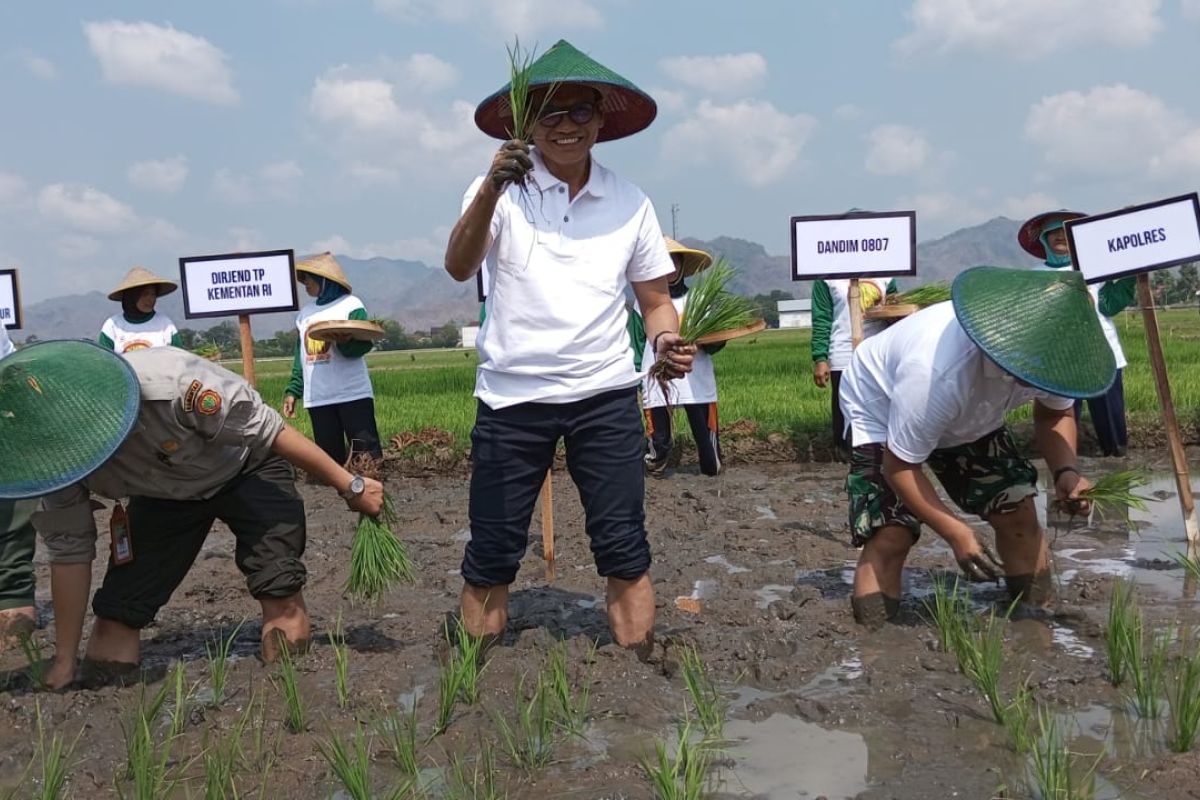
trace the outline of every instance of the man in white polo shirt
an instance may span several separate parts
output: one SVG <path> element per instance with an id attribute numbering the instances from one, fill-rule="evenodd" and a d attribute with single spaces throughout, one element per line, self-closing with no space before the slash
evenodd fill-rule
<path id="1" fill-rule="evenodd" d="M 508 592 L 526 548 L 531 514 L 560 437 L 565 443 L 568 466 L 583 503 L 587 532 L 599 574 L 607 578 L 607 608 L 614 639 L 622 646 L 647 646 L 651 642 L 655 605 L 649 570 L 651 558 L 644 522 L 643 432 L 636 391 L 639 380 L 628 351 L 626 288 L 632 285 L 655 353 L 677 376 L 688 372 L 695 348 L 683 344 L 665 278 L 674 271 L 653 207 L 642 191 L 591 159 L 592 144 L 629 135 L 648 127 L 657 111 L 653 100 L 631 83 L 560 40 L 531 66 L 529 142 L 508 139 L 513 127 L 507 86 L 480 103 L 474 119 L 483 132 L 504 141 L 488 173 L 472 183 L 447 247 L 446 270 L 459 281 L 470 279 L 487 259 L 486 316 L 478 336 L 477 419 L 472 435 L 471 536 L 463 560 L 462 619 L 472 635 L 499 636 L 507 625 Z"/>
<path id="2" fill-rule="evenodd" d="M 1002 570 L 1011 596 L 1033 605 L 1045 604 L 1050 590 L 1048 553 L 1032 500 L 1037 494 L 1037 469 L 1019 454 L 1005 423 L 1006 412 L 1033 400 L 1036 445 L 1052 473 L 1056 498 L 1083 514 L 1088 508 L 1079 496 L 1090 484 L 1076 468 L 1076 429 L 1072 399 L 1103 393 L 1115 378 L 1115 362 L 1091 306 L 1088 291 L 1079 274 L 978 267 L 961 273 L 952 286 L 952 300 L 923 310 L 859 345 L 843 378 L 841 402 L 853 443 L 850 471 L 846 481 L 853 544 L 863 548 L 855 573 L 852 603 L 856 621 L 875 628 L 899 613 L 904 562 L 924 522 L 949 544 L 961 569 L 970 580 L 998 580 Z M 922 467 L 927 463 L 951 499 L 965 511 L 982 517 L 994 528 L 999 561 L 977 538 L 973 529 L 943 504 Z"/>

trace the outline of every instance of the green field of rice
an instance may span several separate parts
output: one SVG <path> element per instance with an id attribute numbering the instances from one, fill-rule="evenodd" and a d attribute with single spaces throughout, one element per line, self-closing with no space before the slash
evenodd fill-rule
<path id="1" fill-rule="evenodd" d="M 824 439 L 830 419 L 828 390 L 815 388 L 811 378 L 810 331 L 806 329 L 772 330 L 733 341 L 715 357 L 723 428 L 739 420 L 754 421 L 759 435 L 782 433 L 803 447 L 810 438 Z M 378 426 L 385 439 L 397 433 L 435 427 L 448 431 L 465 447 L 475 415 L 473 392 L 476 357 L 475 350 L 378 351 L 367 356 L 375 389 Z M 1184 427 L 1200 424 L 1200 318 L 1194 310 L 1160 311 L 1160 326 L 1177 412 Z M 1117 322 L 1129 363 L 1124 378 L 1130 426 L 1151 428 L 1160 424 L 1161 412 L 1150 371 L 1141 314 L 1126 312 Z M 259 389 L 266 399 L 279 407 L 292 363 L 282 359 L 257 363 Z M 294 422 L 301 431 L 311 434 L 307 417 L 302 411 Z M 1029 407 L 1014 412 L 1014 420 L 1029 418 Z"/>

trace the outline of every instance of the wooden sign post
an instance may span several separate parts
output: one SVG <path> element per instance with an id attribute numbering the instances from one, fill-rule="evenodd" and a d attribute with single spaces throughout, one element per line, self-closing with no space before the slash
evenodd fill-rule
<path id="1" fill-rule="evenodd" d="M 1200 535 L 1188 467 L 1173 403 L 1148 272 L 1200 260 L 1200 195 L 1194 193 L 1069 222 L 1065 225 L 1072 261 L 1089 284 L 1136 274 L 1139 304 L 1142 311 L 1151 366 L 1163 416 L 1189 551 L 1193 555 Z"/>
<path id="2" fill-rule="evenodd" d="M 269 251 L 179 258 L 185 317 L 189 319 L 237 316 L 244 377 L 252 386 L 257 385 L 250 318 L 251 314 L 295 311 L 299 308 L 294 266 L 294 252 L 290 250 Z"/>
<path id="3" fill-rule="evenodd" d="M 540 494 L 540 504 L 543 550 L 543 555 L 546 566 L 546 578 L 548 582 L 553 583 L 555 574 L 554 528 L 553 511 L 553 493 L 552 470 L 548 470 Z"/>
<path id="4" fill-rule="evenodd" d="M 0 324 L 10 330 L 23 328 L 23 320 L 17 268 L 0 270 Z"/>
<path id="5" fill-rule="evenodd" d="M 855 277 L 850 279 L 847 295 L 848 308 L 851 325 L 851 339 L 852 349 L 856 349 L 863 340 L 863 318 L 859 278 Z"/>

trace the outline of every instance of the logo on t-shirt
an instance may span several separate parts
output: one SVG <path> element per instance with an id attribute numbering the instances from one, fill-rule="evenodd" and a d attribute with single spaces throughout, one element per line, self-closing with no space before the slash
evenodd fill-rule
<path id="1" fill-rule="evenodd" d="M 151 349 L 154 345 L 150 341 L 143 339 L 134 339 L 123 345 L 122 353 L 126 353 L 143 349 Z"/>
<path id="2" fill-rule="evenodd" d="M 305 350 L 306 360 L 310 363 L 326 362 L 330 360 L 332 356 L 331 351 L 331 342 L 318 340 L 305 335 Z"/>

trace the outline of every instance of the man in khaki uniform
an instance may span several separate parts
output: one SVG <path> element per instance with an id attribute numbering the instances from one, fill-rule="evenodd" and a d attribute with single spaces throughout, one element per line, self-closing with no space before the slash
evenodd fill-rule
<path id="1" fill-rule="evenodd" d="M 108 436 L 113 445 L 81 460 L 69 481 L 61 478 L 74 451 L 63 449 L 51 489 L 34 521 L 50 555 L 57 653 L 47 679 L 51 686 L 62 687 L 73 681 L 97 538 L 90 493 L 114 499 L 129 497 L 127 537 L 115 536 L 108 571 L 92 602 L 96 619 L 85 659 L 118 669 L 134 666 L 139 658 L 139 630 L 149 624 L 188 572 L 216 518 L 228 524 L 237 540 L 235 560 L 263 611 L 263 659 L 273 661 L 284 638 L 289 646 L 306 645 L 310 630 L 301 589 L 307 576 L 301 559 L 305 545 L 305 510 L 294 485 L 294 464 L 318 482 L 335 487 L 353 510 L 377 515 L 382 505 L 382 485 L 351 474 L 290 426 L 239 376 L 192 354 L 173 348 L 145 349 L 118 357 L 84 342 L 46 342 L 0 362 L 0 419 L 11 406 L 22 412 L 6 416 L 26 420 L 15 436 L 52 435 L 38 430 L 55 426 L 70 429 L 74 420 L 62 418 L 78 407 L 103 421 L 114 414 L 121 425 L 106 433 L 85 435 L 84 445 Z M 11 496 L 23 475 L 0 467 L 0 497 Z M 108 397 L 124 380 L 133 384 L 128 397 Z M 0 425 L 0 439 L 8 435 L 12 421 Z M 94 420 L 81 417 L 80 430 Z"/>

